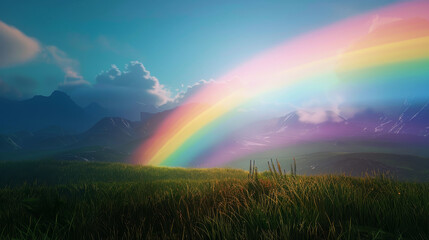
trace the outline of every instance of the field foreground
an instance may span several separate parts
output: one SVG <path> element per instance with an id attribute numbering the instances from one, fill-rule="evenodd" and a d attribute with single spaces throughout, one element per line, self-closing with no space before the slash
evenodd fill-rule
<path id="1" fill-rule="evenodd" d="M 0 239 L 215 239 L 429 239 L 429 183 L 399 182 L 383 176 L 358 178 L 342 176 L 272 176 L 269 171 L 259 174 L 257 178 L 248 179 L 247 171 L 227 169 L 211 169 L 203 170 L 193 169 L 142 167 L 116 163 L 100 163 L 37 161 L 33 162 L 0 162 Z"/>

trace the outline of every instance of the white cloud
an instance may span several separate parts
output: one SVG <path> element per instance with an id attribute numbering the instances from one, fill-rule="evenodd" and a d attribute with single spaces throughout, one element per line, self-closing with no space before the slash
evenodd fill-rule
<path id="1" fill-rule="evenodd" d="M 109 70 L 101 72 L 95 79 L 95 84 L 61 85 L 60 89 L 67 92 L 80 103 L 84 105 L 88 104 L 92 102 L 96 102 L 109 109 L 121 116 L 125 116 L 135 120 L 139 115 L 140 111 L 156 111 L 160 106 L 172 101 L 170 97 L 170 93 L 159 81 L 156 77 L 152 76 L 150 72 L 146 69 L 142 63 L 135 61 L 126 65 L 123 71 L 113 64 Z"/>
<path id="2" fill-rule="evenodd" d="M 203 79 L 191 85 L 188 85 L 185 90 L 178 93 L 173 100 L 175 102 L 178 104 L 182 103 L 183 102 L 200 90 L 202 88 L 210 84 L 214 84 L 217 83 L 216 81 L 212 80 L 205 80 Z M 183 87 L 184 87 L 183 83 L 182 86 Z"/>
<path id="3" fill-rule="evenodd" d="M 317 124 L 325 122 L 341 122 L 348 118 L 352 117 L 357 111 L 356 109 L 349 107 L 343 105 L 343 98 L 337 96 L 336 98 L 328 100 L 328 103 L 323 103 L 315 99 L 306 103 L 300 108 L 297 111 L 298 116 L 300 121 L 304 123 Z"/>
<path id="4" fill-rule="evenodd" d="M 115 87 L 132 90 L 136 90 L 141 92 L 142 100 L 146 100 L 151 99 L 149 103 L 151 105 L 158 106 L 162 105 L 166 103 L 171 100 L 170 96 L 170 92 L 161 84 L 157 78 L 151 75 L 149 71 L 145 68 L 143 64 L 137 61 L 133 61 L 126 65 L 125 70 L 121 72 L 117 66 L 112 65 L 110 70 L 100 73 L 96 78 L 96 82 L 95 87 Z M 140 101 L 145 104 L 149 104 L 147 101 Z"/>
<path id="5" fill-rule="evenodd" d="M 203 88 L 218 88 L 227 90 L 229 87 L 229 81 L 220 81 L 211 79 L 209 80 L 205 80 L 203 79 L 198 81 L 191 85 L 188 85 L 185 89 L 181 91 L 169 102 L 167 103 L 171 106 L 175 106 L 180 105 L 190 99 L 191 96 L 193 96 Z M 196 100 L 200 101 L 202 101 L 197 103 L 204 103 L 204 101 L 210 102 L 209 97 L 207 97 L 207 99 L 200 98 Z M 183 83 L 181 87 L 184 87 Z"/>
<path id="6" fill-rule="evenodd" d="M 37 40 L 27 36 L 16 28 L 8 25 L 1 21 L 0 22 L 0 67 L 4 67 L 16 65 L 30 60 L 37 55 L 40 50 L 40 46 Z"/>
<path id="7" fill-rule="evenodd" d="M 314 109 L 302 110 L 298 110 L 297 113 L 299 116 L 299 120 L 302 122 L 306 123 L 317 124 L 329 121 L 330 122 L 340 122 L 344 120 L 338 115 L 334 112 L 327 110 L 323 108 L 312 108 Z"/>

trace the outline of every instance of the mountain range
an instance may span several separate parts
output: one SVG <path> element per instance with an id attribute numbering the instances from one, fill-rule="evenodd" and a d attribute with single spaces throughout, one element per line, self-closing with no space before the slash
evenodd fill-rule
<path id="1" fill-rule="evenodd" d="M 242 126 L 222 143 L 233 149 L 249 151 L 245 161 L 239 160 L 230 165 L 234 167 L 247 168 L 248 158 L 265 159 L 269 157 L 295 156 L 299 159 L 311 159 L 301 163 L 302 169 L 306 174 L 331 173 L 342 170 L 350 171 L 356 176 L 359 171 L 351 171 L 358 168 L 359 162 L 372 169 L 390 170 L 405 175 L 404 171 L 376 160 L 376 156 L 383 156 L 383 158 L 401 159 L 401 163 L 417 158 L 412 156 L 429 157 L 429 104 L 424 102 L 411 104 L 405 101 L 403 105 L 395 106 L 395 111 L 379 111 L 367 109 L 347 118 L 332 112 L 325 112 L 329 119 L 321 123 L 309 123 L 301 120 L 299 112 L 290 112 L 281 117 L 265 120 Z M 0 160 L 17 160 L 50 158 L 62 160 L 97 161 L 116 161 L 127 162 L 132 154 L 145 139 L 149 138 L 160 123 L 169 115 L 172 110 L 156 113 L 142 113 L 141 121 L 132 121 L 119 117 L 108 117 L 108 111 L 97 104 L 92 104 L 84 108 L 80 107 L 64 93 L 56 91 L 48 97 L 36 96 L 29 100 L 19 101 L 0 100 L 1 126 L 3 133 L 0 137 Z M 340 155 L 334 152 L 350 153 Z M 331 155 L 321 154 L 329 151 Z M 312 158 L 317 155 L 326 157 Z M 374 155 L 378 153 L 392 155 Z M 420 163 L 426 160 L 415 160 Z"/>
<path id="2" fill-rule="evenodd" d="M 59 91 L 55 91 L 49 96 L 41 96 L 37 95 L 30 99 L 20 101 L 4 99 L 0 99 L 0 133 L 12 133 L 18 131 L 37 131 L 55 126 L 70 132 L 80 132 L 86 130 L 102 118 L 109 115 L 108 111 L 97 104 L 93 103 L 88 106 L 83 108 L 78 105 L 65 93 Z"/>
<path id="3" fill-rule="evenodd" d="M 365 140 L 380 140 L 392 142 L 398 142 L 418 144 L 429 144 L 429 103 L 410 104 L 405 103 L 401 106 L 397 106 L 396 113 L 385 113 L 369 109 L 359 112 L 350 118 L 346 118 L 328 110 L 325 114 L 333 120 L 315 124 L 301 121 L 299 113 L 295 111 L 287 114 L 282 117 L 255 123 L 239 131 L 243 134 L 237 134 L 239 137 L 235 140 L 240 143 L 245 147 L 246 145 L 261 146 L 280 143 L 282 144 L 313 141 L 322 141 L 346 139 Z"/>

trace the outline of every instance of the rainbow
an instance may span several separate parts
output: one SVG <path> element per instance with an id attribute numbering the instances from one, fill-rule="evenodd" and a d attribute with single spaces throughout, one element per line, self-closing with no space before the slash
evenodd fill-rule
<path id="1" fill-rule="evenodd" d="M 228 135 L 252 118 L 243 117 L 243 109 L 268 96 L 279 93 L 292 102 L 338 90 L 347 91 L 363 89 L 374 84 L 381 84 L 398 86 L 408 86 L 410 81 L 418 82 L 416 90 L 424 86 L 428 87 L 429 73 L 429 1 L 416 1 L 393 5 L 344 20 L 296 38 L 258 55 L 216 80 L 216 84 L 209 84 L 188 99 L 164 119 L 151 138 L 144 142 L 135 154 L 135 162 L 142 164 L 168 166 L 219 166 L 240 157 L 243 153 L 225 155 L 225 150 L 233 151 L 228 144 Z M 394 91 L 385 90 L 377 99 L 397 97 Z M 360 97 L 356 97 L 355 101 L 365 101 Z M 270 147 L 278 146 L 282 143 L 277 143 Z"/>

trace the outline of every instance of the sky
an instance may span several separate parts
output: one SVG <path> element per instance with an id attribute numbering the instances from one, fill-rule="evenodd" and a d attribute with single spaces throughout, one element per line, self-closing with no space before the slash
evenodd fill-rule
<path id="1" fill-rule="evenodd" d="M 0 97 L 14 99 L 25 99 L 37 94 L 48 95 L 55 90 L 66 91 L 81 106 L 95 101 L 105 108 L 156 111 L 157 107 L 182 98 L 193 89 L 221 76 L 253 56 L 282 43 L 293 37 L 343 19 L 396 2 L 367 0 L 357 1 L 178 1 L 24 1 L 3 0 L 0 9 Z"/>

